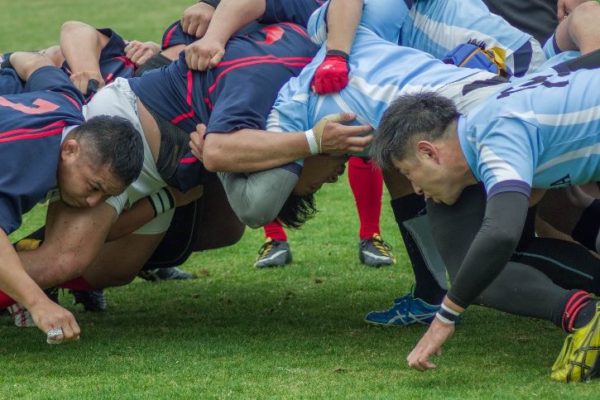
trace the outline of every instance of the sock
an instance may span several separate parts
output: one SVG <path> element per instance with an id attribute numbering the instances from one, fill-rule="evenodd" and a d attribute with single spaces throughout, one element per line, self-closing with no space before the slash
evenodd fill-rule
<path id="1" fill-rule="evenodd" d="M 405 245 L 407 253 L 410 259 L 415 277 L 415 283 L 413 295 L 421 299 L 430 304 L 436 305 L 441 303 L 446 293 L 446 291 L 440 287 L 428 268 L 418 247 L 411 236 L 402 223 L 417 216 L 426 207 L 422 196 L 411 194 L 391 201 L 391 205 Z"/>
<path id="2" fill-rule="evenodd" d="M 383 179 L 381 171 L 370 159 L 366 159 L 359 157 L 350 157 L 348 164 L 348 175 L 349 183 L 353 193 L 360 223 L 359 234 L 359 239 L 363 240 L 372 238 L 374 234 L 380 234 L 380 217 L 382 204 L 383 186 Z"/>
<path id="3" fill-rule="evenodd" d="M 566 332 L 571 332 L 574 330 L 584 326 L 590 322 L 595 313 L 596 301 L 593 300 L 588 292 L 581 290 L 569 290 L 566 300 L 563 304 L 559 327 L 560 326 Z"/>
<path id="4" fill-rule="evenodd" d="M 582 244 L 587 248 L 593 251 L 598 251 L 596 244 L 598 240 L 600 227 L 600 200 L 596 199 L 584 210 L 579 220 L 573 230 L 571 235 L 574 239 Z"/>
<path id="5" fill-rule="evenodd" d="M 66 282 L 57 286 L 61 288 L 76 290 L 83 291 L 90 291 L 97 290 L 89 284 L 83 277 L 79 277 L 72 280 Z"/>
<path id="6" fill-rule="evenodd" d="M 282 224 L 278 221 L 280 220 L 276 220 L 264 226 L 265 237 L 270 238 L 277 241 L 287 241 L 287 236 Z"/>

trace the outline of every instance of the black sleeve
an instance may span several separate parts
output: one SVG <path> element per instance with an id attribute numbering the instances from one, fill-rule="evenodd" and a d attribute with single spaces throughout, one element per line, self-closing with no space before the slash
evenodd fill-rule
<path id="1" fill-rule="evenodd" d="M 215 8 L 219 5 L 220 1 L 221 0 L 201 0 L 198 2 L 202 2 L 212 6 Z"/>
<path id="2" fill-rule="evenodd" d="M 460 306 L 465 308 L 474 301 L 500 273 L 512 255 L 521 235 L 528 210 L 528 197 L 518 192 L 502 192 L 488 198 L 483 222 L 466 255 L 448 293 L 448 298 Z"/>

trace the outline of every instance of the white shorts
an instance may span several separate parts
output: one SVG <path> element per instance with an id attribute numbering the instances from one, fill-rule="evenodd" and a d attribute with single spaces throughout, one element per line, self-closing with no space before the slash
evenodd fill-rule
<path id="1" fill-rule="evenodd" d="M 141 173 L 137 180 L 132 183 L 121 195 L 111 197 L 105 201 L 114 208 L 120 215 L 125 208 L 129 208 L 135 202 L 156 192 L 167 185 L 159 174 L 154 160 L 141 126 L 136 103 L 137 97 L 131 89 L 127 80 L 122 78 L 117 78 L 114 82 L 101 89 L 84 108 L 84 115 L 86 120 L 99 115 L 121 116 L 130 121 L 142 137 L 144 148 L 144 161 Z M 174 212 L 174 208 L 158 216 L 133 233 L 149 235 L 165 232 L 169 226 Z"/>

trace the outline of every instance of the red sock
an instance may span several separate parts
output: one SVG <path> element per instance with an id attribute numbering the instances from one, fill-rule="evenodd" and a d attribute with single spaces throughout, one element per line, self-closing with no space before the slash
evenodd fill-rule
<path id="1" fill-rule="evenodd" d="M 265 237 L 270 238 L 277 241 L 287 241 L 287 236 L 282 224 L 277 220 L 276 220 L 264 226 Z"/>
<path id="2" fill-rule="evenodd" d="M 348 164 L 348 175 L 349 181 L 355 200 L 358 214 L 360 222 L 359 237 L 362 240 L 371 238 L 375 234 L 380 234 L 380 217 L 382 204 L 383 184 L 383 177 L 380 169 L 369 160 L 358 157 L 350 157 Z"/>
<path id="3" fill-rule="evenodd" d="M 4 309 L 16 303 L 16 301 L 14 300 L 6 294 L 4 292 L 0 291 L 0 309 Z"/>
<path id="4" fill-rule="evenodd" d="M 59 285 L 60 288 L 62 288 L 83 291 L 91 291 L 96 289 L 90 285 L 83 277 L 79 277 L 72 280 Z"/>

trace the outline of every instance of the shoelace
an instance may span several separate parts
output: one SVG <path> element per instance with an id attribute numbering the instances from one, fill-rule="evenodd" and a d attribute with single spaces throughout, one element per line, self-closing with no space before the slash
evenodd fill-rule
<path id="1" fill-rule="evenodd" d="M 387 244 L 379 235 L 375 234 L 374 234 L 372 238 L 373 245 L 383 254 L 391 258 L 393 257 L 392 252 L 391 254 L 392 249 L 391 245 Z"/>
<path id="2" fill-rule="evenodd" d="M 258 252 L 259 257 L 257 258 L 260 259 L 261 259 L 265 257 L 270 251 L 273 246 L 273 240 L 269 238 L 261 247 Z"/>

